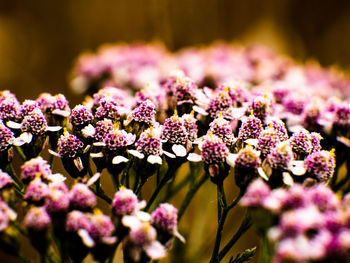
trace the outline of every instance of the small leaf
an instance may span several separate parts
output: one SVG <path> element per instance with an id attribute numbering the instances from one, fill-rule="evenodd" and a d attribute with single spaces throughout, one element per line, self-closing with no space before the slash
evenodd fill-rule
<path id="1" fill-rule="evenodd" d="M 256 251 L 256 247 L 254 247 L 250 249 L 246 249 L 243 253 L 239 253 L 234 260 L 233 257 L 230 259 L 229 263 L 242 263 L 251 260 L 251 258 L 255 255 Z"/>

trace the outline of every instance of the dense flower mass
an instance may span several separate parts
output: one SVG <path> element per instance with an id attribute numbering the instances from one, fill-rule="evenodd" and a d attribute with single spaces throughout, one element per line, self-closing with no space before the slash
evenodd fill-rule
<path id="1" fill-rule="evenodd" d="M 41 262 L 82 262 L 89 254 L 96 262 L 112 262 L 115 254 L 118 259 L 129 263 L 158 261 L 175 249 L 170 261 L 187 262 L 194 261 L 216 263 L 227 260 L 231 263 L 248 261 L 255 255 L 255 247 L 235 255 L 232 248 L 253 223 L 263 242 L 257 248 L 264 262 L 292 262 L 296 263 L 349 262 L 350 254 L 350 77 L 342 72 L 312 64 L 301 65 L 260 46 L 240 47 L 220 43 L 208 47 L 188 48 L 172 54 L 159 45 L 113 45 L 101 47 L 96 53 L 83 54 L 78 58 L 73 70 L 71 84 L 73 91 L 87 96 L 82 103 L 71 108 L 64 94 L 43 93 L 36 99 L 31 98 L 21 102 L 8 89 L 0 92 L 0 249 L 26 262 L 20 252 L 24 235 L 41 257 Z M 233 225 L 231 211 L 238 204 L 249 208 L 239 228 Z M 185 214 L 194 197 L 208 179 L 216 185 L 205 186 L 197 207 L 191 205 L 191 213 Z M 176 242 L 176 238 L 185 243 L 185 238 L 179 233 L 183 233 L 191 241 L 183 246 Z M 210 262 L 206 253 L 198 253 L 208 248 L 212 249 Z M 57 173 L 59 163 L 65 170 L 64 174 Z M 188 221 L 183 225 L 181 220 L 187 216 Z M 192 237 L 193 232 L 201 238 Z M 213 239 L 214 227 L 217 232 Z"/>

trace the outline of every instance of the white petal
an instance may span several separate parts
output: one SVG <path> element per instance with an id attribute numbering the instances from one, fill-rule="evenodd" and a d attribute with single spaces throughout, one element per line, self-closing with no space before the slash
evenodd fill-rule
<path id="1" fill-rule="evenodd" d="M 258 173 L 260 177 L 261 177 L 266 181 L 270 180 L 269 179 L 266 175 L 264 171 L 260 166 L 258 169 Z"/>
<path id="2" fill-rule="evenodd" d="M 82 161 L 80 157 L 76 158 L 73 160 L 73 161 L 76 167 L 79 171 L 79 172 L 83 170 L 84 169 Z"/>
<path id="3" fill-rule="evenodd" d="M 204 110 L 204 109 L 200 107 L 195 105 L 195 106 L 192 107 L 193 111 L 194 111 L 200 114 L 205 116 L 209 114 Z"/>
<path id="4" fill-rule="evenodd" d="M 177 237 L 182 243 L 186 243 L 186 241 L 184 237 L 176 230 L 175 229 L 174 236 Z"/>
<path id="5" fill-rule="evenodd" d="M 59 173 L 55 173 L 57 174 L 51 174 L 47 176 L 46 177 L 52 182 L 57 183 L 55 182 L 59 183 L 64 182 L 66 179 L 66 177 Z"/>
<path id="6" fill-rule="evenodd" d="M 108 237 L 102 237 L 101 239 L 102 243 L 106 244 L 111 245 L 115 243 L 116 243 L 117 239 L 118 238 L 114 236 L 110 236 Z"/>
<path id="7" fill-rule="evenodd" d="M 98 173 L 94 174 L 88 181 L 87 184 L 89 186 L 93 184 L 100 178 L 101 174 L 102 173 Z"/>
<path id="8" fill-rule="evenodd" d="M 166 151 L 163 151 L 164 154 L 170 158 L 175 158 L 177 157 L 173 154 Z"/>
<path id="9" fill-rule="evenodd" d="M 131 122 L 132 120 L 133 119 L 128 117 L 127 119 L 123 121 L 123 125 L 126 126 L 128 126 Z"/>
<path id="10" fill-rule="evenodd" d="M 156 163 L 160 165 L 162 164 L 162 158 L 159 156 L 155 155 L 151 155 L 149 156 L 148 156 L 147 160 L 149 163 L 154 164 Z"/>
<path id="11" fill-rule="evenodd" d="M 226 162 L 229 166 L 233 167 L 235 164 L 235 162 L 237 158 L 238 154 L 235 154 L 229 153 L 227 157 L 226 158 Z"/>
<path id="12" fill-rule="evenodd" d="M 87 145 L 83 151 L 84 154 L 88 152 L 90 150 L 91 146 L 92 145 Z"/>
<path id="13" fill-rule="evenodd" d="M 93 146 L 106 146 L 105 143 L 101 142 L 95 142 L 94 141 Z"/>
<path id="14" fill-rule="evenodd" d="M 237 120 L 241 118 L 245 114 L 246 110 L 244 107 L 240 107 L 242 108 L 232 108 L 231 111 L 233 119 L 237 119 Z"/>
<path id="15" fill-rule="evenodd" d="M 294 183 L 294 181 L 290 174 L 288 172 L 284 172 L 282 173 L 283 177 L 283 180 L 284 184 L 289 185 L 287 186 L 292 186 Z"/>
<path id="16" fill-rule="evenodd" d="M 299 176 L 305 174 L 306 170 L 304 166 L 304 161 L 296 160 L 298 161 L 292 161 L 290 165 L 290 169 L 293 174 Z"/>
<path id="17" fill-rule="evenodd" d="M 130 149 L 132 150 L 127 150 L 128 153 L 140 159 L 143 159 L 144 158 L 144 154 L 139 152 L 140 151 L 134 150 Z"/>
<path id="18" fill-rule="evenodd" d="M 138 206 L 139 211 L 140 210 L 146 207 L 146 202 L 147 201 L 143 200 L 139 202 L 137 208 Z M 140 212 L 142 212 L 141 210 Z M 136 213 L 138 213 L 137 211 Z"/>
<path id="19" fill-rule="evenodd" d="M 137 216 L 128 215 L 124 215 L 126 216 L 123 216 L 122 220 L 122 224 L 127 227 L 131 228 L 131 229 L 139 227 L 142 224 L 140 220 Z"/>
<path id="20" fill-rule="evenodd" d="M 342 143 L 346 146 L 350 148 L 350 139 L 349 139 L 345 137 L 339 136 L 335 139 L 338 139 L 336 140 Z"/>
<path id="21" fill-rule="evenodd" d="M 10 208 L 9 207 L 6 211 L 6 213 L 10 220 L 13 221 L 17 219 L 17 213 L 13 210 Z"/>
<path id="22" fill-rule="evenodd" d="M 145 246 L 144 245 L 144 249 L 146 253 L 151 259 L 156 259 L 154 260 L 160 259 L 166 256 L 166 251 L 164 247 L 160 242 L 155 240 L 156 241 L 153 241 L 149 244 Z"/>
<path id="23" fill-rule="evenodd" d="M 83 229 L 79 229 L 78 232 L 78 234 L 81 238 L 83 242 L 86 246 L 91 248 L 92 247 L 96 244 L 95 243 L 94 241 L 90 236 L 87 230 Z"/>
<path id="24" fill-rule="evenodd" d="M 31 133 L 25 132 L 23 133 L 19 136 L 20 137 L 15 138 L 13 144 L 16 146 L 21 146 L 26 143 L 30 143 L 33 137 L 33 135 Z"/>
<path id="25" fill-rule="evenodd" d="M 60 126 L 47 126 L 46 130 L 48 131 L 55 132 L 56 132 L 62 129 L 62 127 Z"/>
<path id="26" fill-rule="evenodd" d="M 95 128 L 90 124 L 88 125 L 81 130 L 81 131 L 83 134 L 85 138 L 92 137 L 95 135 Z"/>
<path id="27" fill-rule="evenodd" d="M 19 136 L 17 139 L 16 137 L 13 141 L 13 145 L 17 146 L 21 146 L 25 144 L 27 142 L 24 142 Z"/>
<path id="28" fill-rule="evenodd" d="M 173 152 L 177 155 L 177 156 L 182 157 L 186 156 L 187 154 L 186 148 L 183 146 L 178 144 L 174 144 L 172 147 Z"/>
<path id="29" fill-rule="evenodd" d="M 53 155 L 57 157 L 61 157 L 59 154 L 54 151 L 50 149 L 49 148 L 48 152 Z"/>
<path id="30" fill-rule="evenodd" d="M 113 164 L 118 164 L 122 162 L 128 162 L 128 159 L 123 156 L 115 156 L 112 161 Z"/>
<path id="31" fill-rule="evenodd" d="M 253 146 L 256 147 L 258 142 L 258 139 L 248 139 L 244 141 L 245 143 Z"/>
<path id="32" fill-rule="evenodd" d="M 70 111 L 64 110 L 56 109 L 52 111 L 53 114 L 62 116 L 63 117 L 69 117 L 70 115 Z"/>
<path id="33" fill-rule="evenodd" d="M 202 161 L 202 159 L 201 155 L 194 153 L 190 153 L 187 158 L 187 160 L 191 161 L 192 162 L 198 162 Z"/>
<path id="34" fill-rule="evenodd" d="M 7 123 L 6 121 L 6 126 L 13 129 L 21 129 L 22 125 L 19 123 L 12 121 L 8 121 Z"/>
<path id="35" fill-rule="evenodd" d="M 90 153 L 90 157 L 93 158 L 103 158 L 104 156 L 102 152 L 98 152 L 100 153 Z"/>
<path id="36" fill-rule="evenodd" d="M 31 133 L 25 132 L 20 135 L 20 136 L 26 143 L 30 143 L 32 141 L 33 135 Z"/>
<path id="37" fill-rule="evenodd" d="M 126 137 L 127 141 L 127 145 L 130 145 L 134 143 L 136 139 L 136 135 L 134 134 L 128 133 Z"/>
<path id="38" fill-rule="evenodd" d="M 142 211 L 138 211 L 137 210 L 136 215 L 140 221 L 145 222 L 149 222 L 151 219 L 151 215 L 149 213 Z"/>
<path id="39" fill-rule="evenodd" d="M 295 133 L 299 131 L 303 128 L 301 125 L 295 125 L 291 126 L 287 126 L 289 131 L 293 133 Z"/>

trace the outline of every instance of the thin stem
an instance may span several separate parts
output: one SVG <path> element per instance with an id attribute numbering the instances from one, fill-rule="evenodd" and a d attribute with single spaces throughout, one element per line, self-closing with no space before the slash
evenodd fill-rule
<path id="1" fill-rule="evenodd" d="M 93 192 L 94 192 L 95 195 L 99 197 L 105 201 L 109 204 L 113 203 L 112 202 L 112 199 L 107 195 L 105 193 L 102 189 L 101 187 L 99 191 L 98 191 L 92 188 L 89 189 Z"/>
<path id="2" fill-rule="evenodd" d="M 21 181 L 17 175 L 11 162 L 7 167 L 7 171 L 10 175 L 14 181 L 14 184 L 17 189 L 21 192 L 23 188 L 23 185 Z"/>
<path id="3" fill-rule="evenodd" d="M 128 179 L 129 175 L 129 171 L 131 167 L 134 160 L 135 159 L 131 159 L 127 164 L 127 166 L 123 169 L 121 179 L 121 183 L 123 186 L 126 182 L 127 184 L 128 186 L 129 177 Z"/>
<path id="4" fill-rule="evenodd" d="M 141 181 L 138 185 L 135 191 L 133 192 L 137 195 L 139 195 L 139 193 L 140 193 L 143 186 L 146 182 L 148 180 L 141 179 Z"/>
<path id="5" fill-rule="evenodd" d="M 215 263 L 219 262 L 219 260 L 218 255 L 221 241 L 222 233 L 225 221 L 229 210 L 227 206 L 225 194 L 223 186 L 223 181 L 219 181 L 217 185 L 218 206 L 218 225 L 215 243 L 211 258 L 210 263 Z"/>
<path id="6" fill-rule="evenodd" d="M 152 195 L 146 206 L 145 211 L 148 211 L 152 205 L 156 198 L 160 192 L 161 190 L 168 181 L 172 176 L 176 172 L 173 169 L 169 168 L 167 172 L 160 181 Z"/>
<path id="7" fill-rule="evenodd" d="M 251 227 L 252 223 L 251 217 L 247 215 L 246 215 L 239 228 L 232 238 L 229 241 L 220 252 L 219 255 L 219 260 L 220 262 L 229 251 L 233 246 L 246 231 Z"/>
<path id="8" fill-rule="evenodd" d="M 191 201 L 196 193 L 199 189 L 205 182 L 209 177 L 205 174 L 204 174 L 196 184 L 191 187 L 190 188 L 185 197 L 180 207 L 178 214 L 178 222 L 180 221 L 186 210 Z"/>
<path id="9" fill-rule="evenodd" d="M 27 158 L 20 147 L 21 146 L 15 146 L 15 149 L 19 155 L 23 162 L 27 161 Z"/>
<path id="10" fill-rule="evenodd" d="M 220 210 L 218 207 L 218 213 L 221 212 L 218 216 L 218 226 L 215 243 L 210 263 L 216 263 L 220 262 L 219 253 L 220 246 L 224 224 L 229 211 L 237 204 L 243 195 L 243 192 L 241 191 L 234 201 L 229 205 L 227 205 L 226 197 L 225 195 L 223 183 L 221 180 L 217 185 L 218 197 L 218 206 L 220 206 Z"/>
<path id="11" fill-rule="evenodd" d="M 167 192 L 167 196 L 166 194 L 165 200 L 168 200 L 181 190 L 184 186 L 186 186 L 189 181 L 190 181 L 190 177 L 188 176 L 187 176 L 177 184 L 171 189 L 168 191 Z"/>

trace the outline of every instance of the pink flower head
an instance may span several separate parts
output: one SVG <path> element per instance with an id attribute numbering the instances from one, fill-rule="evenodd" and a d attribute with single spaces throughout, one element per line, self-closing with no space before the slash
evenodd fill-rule
<path id="1" fill-rule="evenodd" d="M 315 177 L 318 181 L 325 182 L 327 182 L 332 175 L 334 171 L 335 165 L 335 160 L 334 153 L 329 151 L 321 151 L 317 152 L 314 152 L 307 156 L 304 162 L 305 168 L 306 166 L 307 171 L 310 175 Z"/>
<path id="2" fill-rule="evenodd" d="M 78 105 L 74 107 L 71 113 L 70 120 L 70 121 L 74 127 L 82 127 L 86 126 L 91 123 L 91 122 L 94 118 L 93 114 L 88 110 L 86 106 L 82 105 Z"/>
<path id="3" fill-rule="evenodd" d="M 173 206 L 172 205 L 167 203 L 162 203 L 164 204 L 160 204 L 158 208 L 152 212 L 151 217 L 151 223 L 155 228 L 170 234 L 172 235 L 176 233 L 177 231 L 177 209 Z"/>
<path id="4" fill-rule="evenodd" d="M 72 209 L 82 210 L 84 211 L 89 210 L 96 206 L 97 202 L 97 199 L 94 193 L 90 190 L 86 184 L 80 183 L 76 183 L 72 188 L 69 193 L 70 207 Z"/>
<path id="5" fill-rule="evenodd" d="M 14 135 L 12 131 L 8 128 L 0 121 L 0 152 L 8 150 L 11 147 L 13 142 L 14 142 Z"/>
<path id="6" fill-rule="evenodd" d="M 224 116 L 225 116 L 225 114 L 233 104 L 233 102 L 229 94 L 228 89 L 226 89 L 224 90 L 219 92 L 216 96 L 211 99 L 208 106 L 206 110 L 212 118 L 217 118 L 219 115 L 221 111 Z"/>
<path id="7" fill-rule="evenodd" d="M 155 155 L 158 156 L 162 155 L 162 142 L 160 138 L 160 134 L 157 134 L 157 131 L 153 128 L 152 127 L 141 133 L 140 137 L 135 144 L 136 146 L 137 151 L 147 156 L 151 155 Z"/>
<path id="8" fill-rule="evenodd" d="M 131 113 L 131 119 L 137 122 L 141 123 L 145 123 L 149 125 L 152 125 L 155 121 L 156 108 L 155 104 L 151 101 L 150 100 L 146 100 L 141 102 L 140 103 Z"/>
<path id="9" fill-rule="evenodd" d="M 32 180 L 40 173 L 41 176 L 46 179 L 52 174 L 51 168 L 47 161 L 45 160 L 41 157 L 37 157 L 25 162 L 21 167 L 22 170 L 21 175 L 21 179 L 25 181 L 30 181 Z"/>
<path id="10" fill-rule="evenodd" d="M 210 132 L 209 133 L 209 134 L 205 136 L 205 138 L 202 144 L 201 145 L 201 152 L 202 160 L 206 165 L 223 163 L 226 161 L 226 157 L 229 155 L 229 151 L 227 147 L 223 141 L 218 136 L 214 135 Z"/>
<path id="11" fill-rule="evenodd" d="M 198 128 L 197 121 L 194 117 L 195 116 L 191 113 L 192 114 L 185 114 L 181 117 L 183 121 L 183 124 L 188 134 L 188 139 L 193 142 L 196 138 L 197 139 Z"/>
<path id="12" fill-rule="evenodd" d="M 21 125 L 21 130 L 24 132 L 29 132 L 33 134 L 34 135 L 41 135 L 45 133 L 48 125 L 45 117 L 40 108 L 37 108 L 32 111 L 27 114 L 29 115 L 24 116 L 24 118 Z"/>
<path id="13" fill-rule="evenodd" d="M 261 120 L 253 115 L 251 115 L 244 121 L 243 122 L 239 130 L 238 138 L 243 140 L 252 139 L 256 139 L 260 136 L 259 135 L 263 129 Z"/>
<path id="14" fill-rule="evenodd" d="M 265 199 L 270 195 L 271 191 L 268 185 L 261 179 L 256 179 L 250 184 L 249 185 L 245 194 L 242 198 L 240 202 L 240 205 L 245 206 L 249 206 L 258 207 L 263 205 Z"/>
<path id="15" fill-rule="evenodd" d="M 118 216 L 129 215 L 134 214 L 145 206 L 145 202 L 143 201 L 140 202 L 137 197 L 133 192 L 132 190 L 122 187 L 121 187 L 119 191 L 115 193 L 112 204 L 112 210 L 114 214 Z"/>
<path id="16" fill-rule="evenodd" d="M 29 183 L 29 184 L 24 197 L 26 201 L 37 203 L 41 203 L 46 199 L 50 192 L 49 188 L 47 184 L 43 183 L 39 177 L 37 177 Z"/>
<path id="17" fill-rule="evenodd" d="M 65 131 L 63 135 L 61 135 L 59 139 L 57 144 L 58 146 L 58 154 L 63 158 L 74 158 L 79 155 L 82 154 L 84 145 L 82 141 L 80 141 L 75 135 L 68 133 L 70 132 Z"/>
<path id="18" fill-rule="evenodd" d="M 166 119 L 163 125 L 162 130 L 162 136 L 161 134 L 162 140 L 163 140 L 173 144 L 178 144 L 185 145 L 188 139 L 188 134 L 183 122 L 183 121 L 178 115 L 177 117 L 177 112 L 175 112 L 174 115 L 169 118 Z"/>
<path id="19" fill-rule="evenodd" d="M 1 170 L 0 171 L 0 192 L 3 188 L 4 189 L 9 186 L 12 186 L 13 184 L 13 180 L 10 175 L 6 173 Z"/>
<path id="20" fill-rule="evenodd" d="M 259 135 L 258 139 L 257 148 L 257 149 L 261 151 L 262 155 L 266 157 L 271 151 L 280 141 L 278 134 L 275 129 L 271 128 L 264 129 Z"/>
<path id="21" fill-rule="evenodd" d="M 119 119 L 120 115 L 118 103 L 113 100 L 110 96 L 107 96 L 99 100 L 99 104 L 100 104 L 97 108 L 95 114 L 95 118 L 99 120 L 106 118 L 113 120 L 115 120 Z"/>
<path id="22" fill-rule="evenodd" d="M 213 133 L 212 134 L 217 136 L 222 139 L 225 144 L 229 147 L 234 143 L 235 139 L 233 133 L 232 126 L 229 121 L 225 120 L 222 115 L 223 114 L 219 114 L 219 117 L 213 120 L 209 125 L 209 131 Z"/>
<path id="23" fill-rule="evenodd" d="M 51 219 L 49 215 L 44 207 L 32 207 L 27 213 L 24 219 L 24 225 L 27 229 L 32 231 L 39 232 L 46 231 L 49 227 L 51 223 Z"/>

